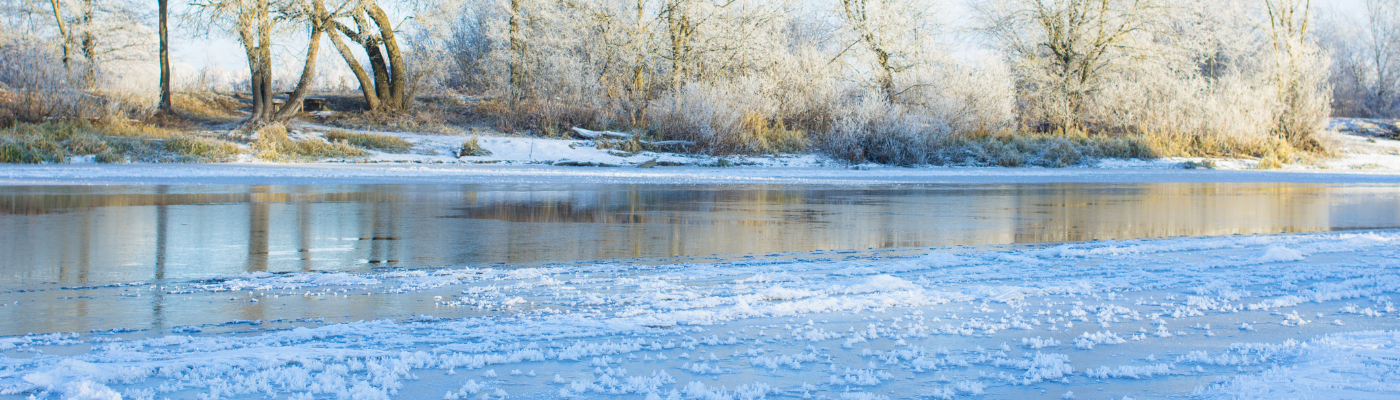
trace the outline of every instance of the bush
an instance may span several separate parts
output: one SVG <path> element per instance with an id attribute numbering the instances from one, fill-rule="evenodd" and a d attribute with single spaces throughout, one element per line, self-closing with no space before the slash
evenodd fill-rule
<path id="1" fill-rule="evenodd" d="M 696 142 L 698 151 L 714 154 L 768 154 L 797 151 L 807 147 L 806 133 L 799 129 L 789 129 L 779 116 L 774 103 L 766 100 L 767 96 L 757 90 L 762 84 L 753 78 L 730 82 L 712 83 L 690 83 L 674 92 L 668 92 L 653 103 L 649 121 L 654 135 L 663 140 L 684 140 Z"/>
<path id="2" fill-rule="evenodd" d="M 341 130 L 333 130 L 323 135 L 326 140 L 332 142 L 344 142 L 352 145 L 370 149 L 382 151 L 388 153 L 407 153 L 412 149 L 412 144 L 403 139 L 398 137 L 380 134 L 364 133 L 354 133 Z"/>

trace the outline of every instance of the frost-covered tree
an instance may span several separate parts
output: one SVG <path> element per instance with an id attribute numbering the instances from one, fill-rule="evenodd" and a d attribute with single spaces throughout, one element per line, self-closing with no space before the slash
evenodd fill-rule
<path id="1" fill-rule="evenodd" d="M 1363 18 L 1357 20 L 1344 15 L 1336 15 L 1326 21 L 1326 26 L 1320 33 L 1323 42 L 1333 56 L 1333 74 L 1330 82 L 1333 86 L 1333 105 L 1335 112 L 1342 116 L 1365 117 L 1392 117 L 1400 115 L 1400 68 L 1400 3 L 1395 0 L 1366 0 Z"/>
<path id="2" fill-rule="evenodd" d="M 896 86 L 895 76 L 918 66 L 927 54 L 940 51 L 931 47 L 930 38 L 933 22 L 927 14 L 930 5 L 918 0 L 839 0 L 842 22 L 853 38 L 848 48 L 856 48 L 868 54 L 869 68 L 874 76 L 875 85 L 889 103 L 896 105 L 901 89 Z"/>
<path id="3" fill-rule="evenodd" d="M 987 29 L 998 41 L 1011 58 L 1018 71 L 1021 89 L 1028 92 L 1031 96 L 1022 96 L 1026 117 L 1058 127 L 1078 127 L 1100 121 L 1086 121 L 1087 108 L 1108 84 L 1112 76 L 1129 68 L 1128 64 L 1138 59 L 1142 48 L 1137 44 L 1148 41 L 1161 6 L 1152 0 L 1013 0 L 1001 3 L 992 3 L 980 9 L 989 23 Z"/>
<path id="4" fill-rule="evenodd" d="M 252 111 L 243 124 L 250 128 L 256 128 L 272 121 L 275 112 L 273 98 L 274 91 L 272 81 L 273 68 L 272 51 L 274 32 L 277 22 L 274 18 L 272 0 L 207 0 L 193 5 L 197 10 L 198 21 L 207 29 L 221 31 L 233 35 L 243 47 L 249 70 L 249 85 L 253 102 Z"/>
<path id="5" fill-rule="evenodd" d="M 1321 129 L 1328 97 L 1325 92 L 1326 58 L 1312 41 L 1306 28 L 1309 12 L 1308 3 L 1250 0 L 1153 2 L 1146 0 L 1016 0 L 988 4 L 979 8 L 988 23 L 988 30 L 1008 59 L 1016 78 L 1019 118 L 1023 127 L 1040 130 L 1065 128 L 1093 133 L 1148 136 L 1166 154 L 1269 154 L 1283 141 L 1299 149 L 1319 146 L 1312 136 Z"/>
<path id="6" fill-rule="evenodd" d="M 1280 136 L 1296 147 L 1308 149 L 1324 147 L 1316 135 L 1325 128 L 1327 117 L 1331 115 L 1329 92 L 1327 82 L 1328 60 L 1309 35 L 1309 25 L 1312 20 L 1311 0 L 1264 0 L 1268 21 L 1266 34 L 1272 47 L 1273 69 L 1273 82 L 1277 89 L 1278 109 L 1272 129 L 1273 133 Z"/>
<path id="7" fill-rule="evenodd" d="M 149 97 L 146 89 L 151 87 L 136 80 L 143 71 L 135 66 L 150 60 L 154 54 L 153 28 L 147 19 L 149 10 L 142 2 L 126 0 L 56 0 L 46 1 L 0 0 L 0 60 L 0 82 L 6 89 L 20 92 L 25 99 L 15 105 L 25 120 L 65 116 L 83 116 L 93 118 L 112 113 L 147 112 L 152 104 L 145 104 Z"/>

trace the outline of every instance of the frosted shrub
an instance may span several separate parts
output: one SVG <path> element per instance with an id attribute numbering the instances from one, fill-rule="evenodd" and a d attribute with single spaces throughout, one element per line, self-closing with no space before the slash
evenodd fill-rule
<path id="1" fill-rule="evenodd" d="M 1393 118 L 1400 115 L 1400 97 L 1396 92 L 1400 77 L 1400 50 L 1397 46 L 1400 41 L 1400 3 L 1395 0 L 1366 0 L 1361 18 L 1350 18 L 1344 13 L 1338 13 L 1320 21 L 1323 29 L 1319 31 L 1319 43 L 1332 57 L 1332 66 L 1328 82 L 1332 90 L 1332 107 L 1336 116 L 1381 118 Z"/>
<path id="2" fill-rule="evenodd" d="M 53 117 L 67 118 L 80 116 L 86 110 L 97 110 L 91 103 L 84 99 L 84 93 L 71 82 L 59 61 L 60 56 L 44 43 L 33 38 L 18 38 L 0 44 L 0 106 L 1 120 L 40 122 Z"/>
<path id="3" fill-rule="evenodd" d="M 831 128 L 821 136 L 820 145 L 828 154 L 854 162 L 870 161 L 903 165 L 921 164 L 926 163 L 929 152 L 936 142 L 950 133 L 950 128 L 924 113 L 919 113 L 902 106 L 889 104 L 876 94 L 870 93 L 865 96 L 849 101 L 849 106 L 835 116 Z"/>
<path id="4" fill-rule="evenodd" d="M 651 104 L 651 127 L 664 139 L 697 141 L 706 151 L 718 153 L 742 153 L 796 151 L 805 146 L 805 136 L 800 132 L 787 130 L 776 117 L 777 111 L 774 102 L 760 92 L 761 84 L 755 77 L 717 84 L 691 83 L 673 92 L 668 92 Z"/>

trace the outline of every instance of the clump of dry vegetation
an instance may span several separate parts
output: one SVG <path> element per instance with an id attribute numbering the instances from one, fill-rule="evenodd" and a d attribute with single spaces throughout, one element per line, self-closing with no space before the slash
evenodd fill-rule
<path id="1" fill-rule="evenodd" d="M 363 100 L 352 99 L 347 96 L 327 96 L 330 101 L 330 107 L 339 111 L 322 116 L 311 116 L 320 123 L 348 129 L 380 131 L 404 131 L 422 133 L 449 134 L 457 134 L 461 132 L 460 126 L 471 122 L 466 112 L 472 109 L 471 105 L 454 96 L 421 96 L 410 108 L 399 110 L 385 110 L 357 111 L 366 109 Z"/>
<path id="2" fill-rule="evenodd" d="M 254 132 L 255 139 L 252 144 L 254 155 L 259 159 L 269 161 L 303 161 L 327 158 L 351 158 L 369 156 L 368 152 L 344 142 L 328 142 L 319 138 L 312 137 L 301 139 L 290 138 L 285 127 L 279 124 L 271 124 Z"/>
<path id="3" fill-rule="evenodd" d="M 343 130 L 332 130 L 322 135 L 326 140 L 332 142 L 343 142 L 351 145 L 384 152 L 389 153 L 396 153 L 400 154 L 407 153 L 412 149 L 412 144 L 405 140 L 399 137 L 381 134 L 348 132 Z"/>
<path id="4" fill-rule="evenodd" d="M 147 125 L 125 122 L 71 120 L 41 124 L 17 123 L 6 129 L 0 130 L 0 162 L 15 163 L 62 163 L 79 156 L 94 156 L 95 162 L 214 162 L 231 160 L 243 151 L 240 147 L 230 142 L 212 138 L 206 138 Z"/>
<path id="5" fill-rule="evenodd" d="M 169 151 L 204 161 L 231 161 L 244 151 L 235 144 L 222 140 L 189 136 L 171 137 L 164 141 L 164 148 Z"/>
<path id="6" fill-rule="evenodd" d="M 479 156 L 485 156 L 493 154 L 488 150 L 482 148 L 479 142 L 479 138 L 475 136 L 466 141 L 461 145 L 456 154 L 456 157 Z"/>
<path id="7" fill-rule="evenodd" d="M 172 94 L 172 104 L 177 113 L 189 118 L 214 123 L 230 123 L 239 121 L 245 116 L 241 110 L 247 106 L 234 97 L 209 91 L 201 92 L 176 92 Z"/>

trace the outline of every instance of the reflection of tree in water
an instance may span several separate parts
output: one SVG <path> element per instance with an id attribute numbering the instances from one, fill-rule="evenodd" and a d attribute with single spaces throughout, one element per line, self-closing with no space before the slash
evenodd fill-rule
<path id="1" fill-rule="evenodd" d="M 313 240 L 313 223 L 312 204 L 308 202 L 297 202 L 297 226 L 298 238 L 297 249 L 298 255 L 302 263 L 301 269 L 304 271 L 311 271 L 315 269 L 314 260 L 312 252 Z M 304 193 L 306 186 L 298 187 L 300 192 L 299 195 Z"/>
<path id="2" fill-rule="evenodd" d="M 0 197 L 0 215 L 33 216 L 51 214 L 89 211 L 94 208 L 115 207 L 135 207 L 165 205 L 197 205 L 242 204 L 257 201 L 268 203 L 316 202 L 357 202 L 394 201 L 400 197 L 400 193 L 360 192 L 332 192 L 328 193 L 308 192 L 286 193 L 268 192 L 268 186 L 252 186 L 247 193 L 121 193 L 117 194 L 97 192 L 89 194 L 85 192 L 102 190 L 87 188 L 70 190 L 78 192 L 57 194 L 44 192 L 36 193 L 34 188 L 8 189 Z M 254 192 L 252 188 L 262 188 L 263 192 Z"/>
<path id="3" fill-rule="evenodd" d="M 14 256 L 0 261 L 0 269 L 27 281 L 75 283 L 116 279 L 134 280 L 196 274 L 353 268 L 363 262 L 427 266 L 591 260 L 616 257 L 767 253 L 824 249 L 891 248 L 1284 232 L 1329 229 L 1344 221 L 1346 227 L 1381 228 L 1400 224 L 1400 212 L 1376 213 L 1377 203 L 1394 209 L 1400 188 L 1382 185 L 1338 186 L 1300 184 L 1156 183 L 1152 184 L 1057 184 L 939 185 L 880 187 L 568 185 L 538 191 L 536 186 L 267 186 L 218 188 L 160 187 L 108 188 L 17 188 L 0 192 L 0 244 L 0 252 Z"/>
<path id="4" fill-rule="evenodd" d="M 156 242 L 155 249 L 154 278 L 158 281 L 165 279 L 168 242 L 168 205 L 161 202 L 156 207 Z M 152 308 L 151 326 L 159 332 L 165 328 L 165 319 L 164 300 L 165 290 L 156 290 L 150 292 Z M 168 186 L 157 186 L 157 195 L 163 194 L 168 191 Z"/>
<path id="5" fill-rule="evenodd" d="M 399 240 L 405 232 L 400 231 L 399 217 L 403 210 L 403 205 L 393 202 L 382 201 L 367 203 L 366 215 L 362 219 L 361 240 L 369 240 L 369 245 L 367 260 L 372 264 L 396 264 L 400 262 L 399 255 Z"/>
<path id="6" fill-rule="evenodd" d="M 703 190 L 647 189 L 633 186 L 626 190 L 602 190 L 550 191 L 545 193 L 525 192 L 473 196 L 467 207 L 460 208 L 456 218 L 489 219 L 511 222 L 550 223 L 610 223 L 712 224 L 712 219 L 696 213 L 723 212 L 742 213 L 739 224 L 752 226 L 767 225 L 780 225 L 796 221 L 811 221 L 828 212 L 809 209 L 791 209 L 785 206 L 805 204 L 809 194 L 802 190 L 745 190 L 733 188 Z"/>
<path id="7" fill-rule="evenodd" d="M 1036 188 L 1018 188 L 1006 193 L 1009 209 L 999 214 L 1014 218 L 1008 242 L 1021 243 L 1057 242 L 1185 236 L 1204 236 L 1327 230 L 1330 217 L 1329 187 L 1315 185 L 1281 184 L 1162 183 L 1142 185 L 1107 185 L 1098 190 L 1086 191 L 1082 184 L 1057 184 Z"/>
<path id="8" fill-rule="evenodd" d="M 250 188 L 251 196 L 248 206 L 249 222 L 247 272 L 266 271 L 268 266 L 269 244 L 269 204 L 263 201 L 265 197 L 260 195 L 266 194 L 267 186 L 255 186 Z"/>

